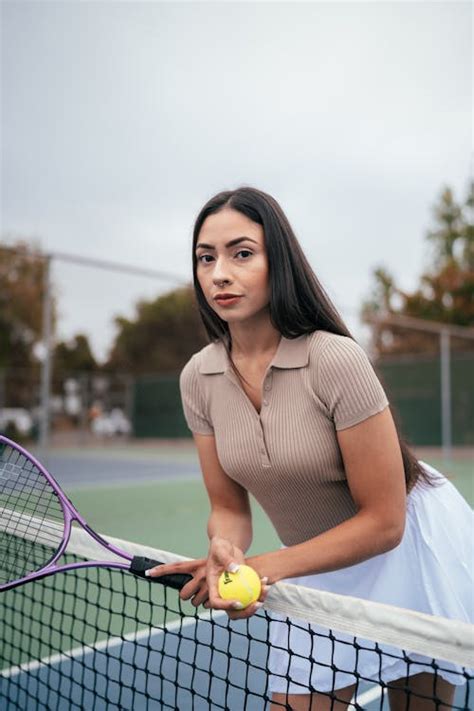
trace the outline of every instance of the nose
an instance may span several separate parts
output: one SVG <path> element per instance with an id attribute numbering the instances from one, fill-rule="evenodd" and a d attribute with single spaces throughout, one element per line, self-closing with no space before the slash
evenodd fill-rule
<path id="1" fill-rule="evenodd" d="M 231 283 L 231 277 L 228 266 L 227 260 L 223 259 L 220 257 L 215 260 L 213 272 L 213 283 L 217 284 L 225 282 L 226 283 Z"/>

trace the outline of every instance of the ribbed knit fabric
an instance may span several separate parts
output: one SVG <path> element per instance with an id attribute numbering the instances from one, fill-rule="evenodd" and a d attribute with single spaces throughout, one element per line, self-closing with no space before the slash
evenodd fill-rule
<path id="1" fill-rule="evenodd" d="M 281 338 L 276 354 L 267 369 L 263 382 L 262 410 L 259 414 L 243 389 L 232 369 L 222 343 L 209 344 L 191 358 L 182 371 L 180 381 L 183 409 L 189 428 L 196 433 L 214 436 L 219 460 L 224 471 L 253 495 L 267 513 L 283 544 L 293 545 L 313 537 L 343 522 L 357 513 L 351 496 L 335 431 L 352 426 L 381 411 L 388 405 L 387 397 L 364 350 L 351 338 L 321 331 L 292 339 Z"/>

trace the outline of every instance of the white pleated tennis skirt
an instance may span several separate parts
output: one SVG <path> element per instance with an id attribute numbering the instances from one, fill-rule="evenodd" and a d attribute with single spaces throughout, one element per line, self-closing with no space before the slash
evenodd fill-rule
<path id="1" fill-rule="evenodd" d="M 474 512 L 457 490 L 442 474 L 428 464 L 421 462 L 430 473 L 439 478 L 435 488 L 418 483 L 408 497 L 406 525 L 401 543 L 394 549 L 353 566 L 330 572 L 293 578 L 284 581 L 335 593 L 343 594 L 466 622 L 474 623 L 473 569 L 474 565 Z M 355 670 L 365 678 L 387 682 L 429 670 L 432 660 L 420 655 L 409 655 L 422 666 L 410 665 L 389 655 L 395 650 L 387 646 L 378 645 L 389 654 L 380 655 L 374 652 L 356 653 L 351 636 L 336 631 L 337 642 L 326 639 L 329 630 L 309 624 L 304 630 L 299 619 L 288 634 L 288 626 L 275 614 L 270 626 L 271 650 L 269 662 L 269 687 L 271 692 L 302 694 L 311 686 L 322 692 L 343 688 L 355 683 Z M 438 674 L 453 684 L 465 684 L 459 667 L 440 660 Z M 308 627 L 316 634 L 314 649 L 310 649 Z M 310 653 L 317 663 L 309 662 Z M 344 671 L 334 672 L 333 665 Z"/>

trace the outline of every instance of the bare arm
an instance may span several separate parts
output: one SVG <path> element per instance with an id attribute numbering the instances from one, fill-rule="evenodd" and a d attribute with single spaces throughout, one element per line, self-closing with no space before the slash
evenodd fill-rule
<path id="1" fill-rule="evenodd" d="M 219 461 L 214 436 L 194 434 L 204 481 L 211 505 L 211 512 L 208 522 L 207 531 L 210 540 L 216 537 L 225 538 L 244 552 L 249 548 L 252 540 L 252 526 L 250 505 L 247 491 L 229 477 L 224 471 Z"/>
<path id="2" fill-rule="evenodd" d="M 280 550 L 252 557 L 247 562 L 271 582 L 290 577 L 333 570 L 352 565 L 396 547 L 400 541 L 404 531 L 406 498 L 403 464 L 396 431 L 388 406 L 383 411 L 352 427 L 339 431 L 337 436 L 351 493 L 357 507 L 357 512 L 355 516 L 330 530 L 303 543 Z"/>
<path id="3" fill-rule="evenodd" d="M 214 436 L 194 434 L 204 481 L 210 501 L 211 511 L 207 527 L 210 544 L 207 558 L 160 566 L 149 571 L 151 578 L 178 572 L 191 574 L 194 578 L 181 589 L 180 596 L 184 599 L 191 599 L 195 606 L 201 605 L 226 610 L 230 616 L 251 616 L 261 603 L 254 603 L 246 608 L 241 614 L 232 611 L 243 607 L 234 601 L 220 599 L 217 590 L 218 577 L 224 569 L 232 570 L 234 566 L 245 562 L 245 552 L 252 542 L 252 523 L 248 492 L 230 478 L 223 469 L 218 458 Z M 264 600 L 268 590 L 263 579 L 260 601 Z"/>

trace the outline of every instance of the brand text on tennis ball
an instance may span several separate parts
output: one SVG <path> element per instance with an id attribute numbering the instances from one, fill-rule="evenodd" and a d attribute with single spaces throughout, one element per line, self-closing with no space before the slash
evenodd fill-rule
<path id="1" fill-rule="evenodd" d="M 218 582 L 218 591 L 221 598 L 239 601 L 245 608 L 259 598 L 261 590 L 261 582 L 259 576 L 250 566 L 244 565 L 240 565 L 239 570 L 235 573 L 224 571 L 221 575 Z"/>

